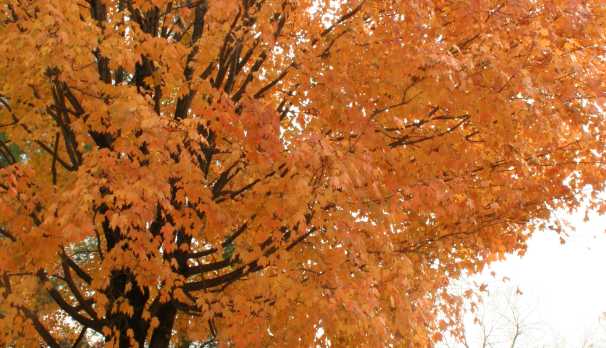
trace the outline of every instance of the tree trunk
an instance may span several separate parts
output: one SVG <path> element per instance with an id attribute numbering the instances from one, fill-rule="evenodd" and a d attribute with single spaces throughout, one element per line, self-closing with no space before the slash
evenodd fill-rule
<path id="1" fill-rule="evenodd" d="M 159 326 L 154 329 L 151 339 L 150 344 L 150 348 L 168 348 L 172 334 L 172 330 L 176 316 L 177 310 L 175 304 L 170 302 L 161 306 L 156 315 L 159 321 Z"/>

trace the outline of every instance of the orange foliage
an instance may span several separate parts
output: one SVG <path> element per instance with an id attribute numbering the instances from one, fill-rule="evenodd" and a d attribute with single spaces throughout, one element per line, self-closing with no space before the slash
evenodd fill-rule
<path id="1" fill-rule="evenodd" d="M 449 280 L 465 271 L 474 272 L 508 252 L 523 252 L 529 229 L 548 217 L 552 207 L 578 207 L 578 192 L 588 184 L 600 191 L 606 174 L 603 162 L 606 124 L 602 122 L 605 93 L 606 8 L 601 0 L 421 0 L 417 1 L 239 0 L 3 0 L 0 6 L 0 148 L 0 268 L 0 344 L 23 347 L 45 345 L 57 347 L 80 341 L 123 347 L 165 347 L 214 338 L 221 346 L 368 346 L 426 347 L 439 340 L 446 329 L 457 333 L 461 300 L 445 292 Z M 14 157 L 8 146 L 18 146 L 23 155 Z"/>

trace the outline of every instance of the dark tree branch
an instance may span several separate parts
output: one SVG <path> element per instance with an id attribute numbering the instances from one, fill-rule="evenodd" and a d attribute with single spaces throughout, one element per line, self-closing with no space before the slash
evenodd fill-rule
<path id="1" fill-rule="evenodd" d="M 257 260 L 256 260 L 244 266 L 242 266 L 233 271 L 217 277 L 189 283 L 183 284 L 183 291 L 198 291 L 214 287 L 223 285 L 234 281 L 255 270 L 259 270 L 260 268 Z"/>
<path id="2" fill-rule="evenodd" d="M 17 239 L 9 232 L 5 229 L 1 227 L 0 228 L 0 235 L 1 235 L 7 238 L 13 242 L 16 242 Z"/>
<path id="3" fill-rule="evenodd" d="M 32 323 L 35 329 L 46 344 L 51 348 L 61 348 L 60 344 L 54 339 L 50 333 L 38 318 L 38 316 L 32 311 L 25 307 L 21 306 L 15 307 L 22 312 Z"/>
<path id="4" fill-rule="evenodd" d="M 257 215 L 253 215 L 249 221 L 243 224 L 237 229 L 228 237 L 226 238 L 222 244 L 223 248 L 231 244 L 247 229 L 249 222 L 253 220 L 256 216 Z"/>
<path id="5" fill-rule="evenodd" d="M 225 191 L 221 192 L 224 194 L 228 194 L 231 199 L 233 199 L 242 194 L 250 190 L 251 189 L 258 183 L 265 179 L 267 179 L 275 175 L 278 171 L 274 170 L 269 173 L 263 178 L 258 178 L 254 180 L 248 184 L 244 186 L 239 189 L 232 191 Z M 225 196 L 221 198 L 217 199 L 217 202 L 221 202 L 221 201 L 225 200 Z M 284 169 L 284 164 L 280 166 L 280 170 Z"/>
<path id="6" fill-rule="evenodd" d="M 340 33 L 333 39 L 332 39 L 319 56 L 319 57 L 324 58 L 328 58 L 330 54 L 330 51 L 334 44 L 342 37 L 347 33 L 351 31 L 349 30 L 345 30 Z"/>
<path id="7" fill-rule="evenodd" d="M 102 0 L 87 0 L 90 6 L 91 16 L 96 20 L 100 22 L 106 20 L 107 11 L 106 10 L 106 6 L 104 5 Z"/>
<path id="8" fill-rule="evenodd" d="M 219 286 L 223 289 L 235 281 L 249 274 L 254 273 L 264 268 L 259 263 L 259 258 L 228 273 L 213 278 L 187 283 L 183 287 L 183 291 L 196 291 L 203 290 Z M 311 229 L 287 245 L 286 250 L 288 251 L 292 249 L 297 245 L 315 232 L 316 228 L 311 228 Z M 263 257 L 268 258 L 280 249 L 276 246 L 272 246 L 263 251 Z"/>
<path id="9" fill-rule="evenodd" d="M 194 266 L 189 267 L 185 270 L 184 275 L 188 277 L 195 275 L 197 275 L 208 272 L 217 271 L 228 267 L 234 264 L 234 259 L 224 259 L 224 260 L 206 264 L 202 264 Z"/>
<path id="10" fill-rule="evenodd" d="M 237 92 L 236 92 L 232 98 L 235 102 L 239 101 L 243 97 L 247 87 L 254 79 L 254 74 L 257 73 L 264 63 L 267 58 L 267 54 L 264 50 L 259 56 L 251 68 L 244 81 L 241 85 Z"/>
<path id="11" fill-rule="evenodd" d="M 99 254 L 101 260 L 105 259 L 104 258 L 104 255 L 102 251 L 101 242 L 101 237 L 97 229 L 95 227 L 94 231 L 97 243 L 97 250 Z"/>
<path id="12" fill-rule="evenodd" d="M 200 251 L 191 252 L 187 254 L 186 255 L 187 258 L 199 258 L 209 256 L 217 252 L 219 250 L 216 248 L 212 248 L 208 249 Z"/>
<path id="13" fill-rule="evenodd" d="M 58 290 L 51 286 L 52 287 L 47 288 L 47 292 L 59 307 L 65 312 L 73 319 L 82 325 L 93 329 L 101 333 L 103 324 L 101 321 L 89 318 L 86 317 L 79 313 L 78 308 L 71 305 L 65 300 Z M 47 275 L 42 271 L 38 272 L 38 277 L 42 282 L 47 283 L 49 282 Z"/>
<path id="14" fill-rule="evenodd" d="M 10 150 L 8 146 L 1 140 L 0 141 L 0 154 L 10 166 L 10 164 L 15 164 L 17 161 Z"/>
<path id="15" fill-rule="evenodd" d="M 221 173 L 212 186 L 213 197 L 220 197 L 223 193 L 223 188 L 228 184 L 231 179 L 236 176 L 240 169 L 237 169 L 232 175 L 232 171 L 239 163 L 240 165 L 240 160 L 236 160 L 227 168 Z"/>
<path id="16" fill-rule="evenodd" d="M 408 135 L 401 137 L 394 141 L 388 145 L 393 148 L 400 146 L 411 145 L 416 144 L 430 140 L 436 138 L 444 136 L 453 132 L 464 124 L 470 119 L 468 115 L 461 116 L 462 120 L 452 127 L 450 127 L 443 131 L 433 134 L 425 136 L 421 136 L 413 137 Z M 433 118 L 436 119 L 446 119 L 444 118 Z"/>
<path id="17" fill-rule="evenodd" d="M 225 248 L 234 242 L 239 236 L 243 234 L 248 227 L 248 223 L 254 219 L 256 215 L 253 215 L 249 221 L 243 224 L 230 235 L 221 243 L 221 247 Z M 209 256 L 217 252 L 220 249 L 214 248 L 203 250 L 204 251 L 191 252 L 185 255 L 185 257 L 190 259 L 195 258 L 199 258 Z"/>
<path id="18" fill-rule="evenodd" d="M 255 50 L 258 46 L 261 41 L 261 40 L 257 39 L 241 58 L 239 61 L 236 73 L 239 73 L 244 66 L 249 62 Z"/>
<path id="19" fill-rule="evenodd" d="M 289 251 L 302 242 L 314 233 L 317 230 L 314 226 L 313 228 L 309 228 L 309 230 L 303 234 L 292 241 L 286 248 L 287 251 Z"/>
<path id="20" fill-rule="evenodd" d="M 204 25 L 204 18 L 208 10 L 207 1 L 200 1 L 195 9 L 193 24 L 193 31 L 190 43 L 192 48 L 186 59 L 184 75 L 185 80 L 189 83 L 192 79 L 193 71 L 191 64 L 198 52 L 199 48 L 197 44 L 201 37 L 202 37 Z M 175 119 L 181 119 L 186 117 L 193 99 L 196 95 L 196 91 L 190 90 L 187 94 L 178 100 L 175 111 Z"/>
<path id="21" fill-rule="evenodd" d="M 83 327 L 79 335 L 75 341 L 74 342 L 72 346 L 72 348 L 78 348 L 78 347 L 84 338 L 87 330 L 88 329 L 87 327 Z"/>
<path id="22" fill-rule="evenodd" d="M 52 90 L 54 102 L 54 107 L 48 108 L 47 110 L 51 115 L 59 127 L 62 133 L 67 153 L 72 163 L 72 166 L 77 168 L 82 162 L 82 157 L 77 148 L 77 143 L 75 135 L 70 125 L 70 120 L 68 114 L 68 110 L 65 104 L 64 84 L 54 78 L 53 83 Z M 49 74 L 51 77 L 55 77 L 54 72 L 49 70 Z"/>
<path id="23" fill-rule="evenodd" d="M 42 142 L 38 140 L 34 141 L 46 152 L 53 156 L 59 164 L 61 164 L 63 168 L 69 171 L 75 171 L 78 169 L 72 164 L 70 164 L 65 161 L 58 156 L 55 156 L 55 152 L 52 149 Z"/>
<path id="24" fill-rule="evenodd" d="M 109 68 L 109 58 L 102 56 L 100 50 L 97 48 L 93 50 L 93 54 L 97 62 L 97 68 L 100 80 L 106 83 L 111 83 L 111 72 Z M 107 9 L 105 5 L 102 0 L 87 0 L 89 4 L 90 8 L 91 17 L 96 20 L 97 24 L 100 28 L 103 28 L 104 23 L 107 19 Z"/>
<path id="25" fill-rule="evenodd" d="M 228 94 L 230 94 L 234 86 L 235 81 L 238 73 L 238 67 L 240 59 L 241 49 L 242 51 L 242 43 L 238 42 L 234 48 L 234 52 L 231 59 L 228 63 L 229 64 L 228 73 L 228 77 L 224 87 L 224 91 Z"/>
<path id="26" fill-rule="evenodd" d="M 394 250 L 394 252 L 399 253 L 408 253 L 417 252 L 421 249 L 433 243 L 443 240 L 462 236 L 478 234 L 484 229 L 491 226 L 498 225 L 505 222 L 497 219 L 493 219 L 487 221 L 483 224 L 473 229 L 466 231 L 461 231 L 453 232 L 422 240 L 412 245 L 407 246 Z"/>
<path id="27" fill-rule="evenodd" d="M 360 3 L 349 12 L 343 15 L 337 19 L 337 21 L 323 31 L 320 35 L 320 37 L 324 37 L 331 33 L 335 28 L 349 19 L 355 16 L 362 8 L 366 1 L 367 0 L 362 0 Z M 317 38 L 316 38 L 312 40 L 312 46 L 315 46 L 319 39 Z"/>
<path id="28" fill-rule="evenodd" d="M 51 165 L 52 184 L 55 185 L 57 184 L 57 170 L 56 166 L 58 154 L 59 138 L 59 134 L 57 131 L 55 138 L 55 140 L 53 152 L 53 159 Z"/>
<path id="29" fill-rule="evenodd" d="M 78 276 L 88 284 L 92 284 L 92 277 L 87 273 L 79 266 L 63 251 L 64 252 L 60 252 L 60 256 L 65 264 L 74 270 Z"/>
<path id="30" fill-rule="evenodd" d="M 72 278 L 70 269 L 66 261 L 63 261 L 62 264 L 63 271 L 66 283 L 67 283 L 70 290 L 80 305 L 88 315 L 95 320 L 99 320 L 98 315 L 93 308 L 90 300 L 85 299 Z"/>
<path id="31" fill-rule="evenodd" d="M 207 0 L 200 1 L 197 5 L 196 5 L 193 24 L 193 31 L 191 41 L 189 45 L 194 46 L 202 36 L 204 27 L 204 22 L 205 24 L 204 18 L 207 12 L 208 8 Z"/>
<path id="32" fill-rule="evenodd" d="M 292 64 L 289 66 L 283 71 L 273 80 L 263 87 L 257 92 L 254 94 L 254 98 L 257 99 L 261 98 L 270 90 L 286 77 L 287 73 L 288 75 L 289 68 L 293 66 Z"/>
<path id="33" fill-rule="evenodd" d="M 226 75 L 227 75 L 229 67 L 231 66 L 231 59 L 238 59 L 238 57 L 233 57 L 237 51 L 236 47 L 229 50 L 225 58 L 219 60 L 219 69 L 215 77 L 211 82 L 214 88 L 220 88 Z"/>

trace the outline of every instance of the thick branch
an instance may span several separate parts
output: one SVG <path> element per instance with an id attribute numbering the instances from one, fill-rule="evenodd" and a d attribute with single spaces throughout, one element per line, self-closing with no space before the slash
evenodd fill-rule
<path id="1" fill-rule="evenodd" d="M 52 297 L 56 304 L 64 311 L 74 320 L 82 325 L 93 329 L 96 331 L 101 332 L 102 326 L 103 326 L 101 321 L 89 318 L 86 317 L 79 313 L 78 309 L 67 302 L 59 292 L 58 290 L 50 286 L 47 290 L 48 294 Z M 38 277 L 41 281 L 45 282 L 49 282 L 48 278 L 43 271 L 38 272 Z"/>
<path id="2" fill-rule="evenodd" d="M 69 267 L 65 261 L 61 263 L 62 265 L 64 276 L 70 290 L 80 305 L 84 310 L 88 314 L 94 319 L 97 320 L 99 319 L 97 314 L 91 305 L 91 301 L 84 298 L 84 297 L 79 290 L 72 277 Z"/>
<path id="3" fill-rule="evenodd" d="M 254 76 L 258 71 L 264 63 L 267 58 L 267 54 L 264 50 L 259 56 L 251 68 L 244 81 L 231 99 L 237 102 L 243 97 L 247 87 L 253 80 Z"/>
<path id="4" fill-rule="evenodd" d="M 64 263 L 75 271 L 78 276 L 88 284 L 92 283 L 92 277 L 87 273 L 78 265 L 64 252 L 63 251 L 60 255 Z"/>
<path id="5" fill-rule="evenodd" d="M 224 259 L 224 260 L 216 262 L 194 266 L 187 268 L 184 275 L 188 277 L 195 275 L 197 275 L 208 272 L 217 271 L 225 268 L 232 265 L 235 261 L 231 259 Z"/>
<path id="6" fill-rule="evenodd" d="M 188 283 L 183 286 L 184 291 L 197 291 L 211 288 L 219 286 L 225 287 L 237 280 L 249 274 L 254 273 L 264 268 L 263 266 L 259 265 L 259 258 L 230 272 L 214 278 Z M 313 228 L 308 231 L 287 245 L 286 250 L 288 251 L 292 249 L 316 231 L 317 229 Z M 263 252 L 263 257 L 268 258 L 280 249 L 275 245 L 270 247 Z"/>
<path id="7" fill-rule="evenodd" d="M 35 329 L 42 338 L 46 344 L 51 348 L 61 348 L 58 342 L 54 339 L 50 333 L 38 318 L 38 316 L 32 311 L 22 306 L 16 306 L 27 318 L 31 320 L 33 325 Z"/>

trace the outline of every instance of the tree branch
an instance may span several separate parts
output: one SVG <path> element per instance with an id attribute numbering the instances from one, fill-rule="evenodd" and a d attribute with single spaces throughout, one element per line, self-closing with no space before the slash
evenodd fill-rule
<path id="1" fill-rule="evenodd" d="M 68 265 L 66 261 L 62 261 L 62 265 L 64 276 L 70 290 L 80 305 L 84 310 L 88 314 L 95 320 L 99 320 L 98 314 L 95 311 L 91 305 L 91 300 L 86 300 L 79 290 L 74 281 L 71 275 L 71 272 Z"/>
<path id="2" fill-rule="evenodd" d="M 83 327 L 79 335 L 75 341 L 74 342 L 72 346 L 72 348 L 78 348 L 79 344 L 81 343 L 85 336 L 86 332 L 88 328 L 87 327 Z"/>
<path id="3" fill-rule="evenodd" d="M 283 71 L 273 80 L 269 83 L 263 87 L 257 92 L 252 96 L 256 99 L 262 98 L 265 94 L 267 92 L 285 78 L 288 73 L 290 67 L 294 66 L 291 64 Z"/>
<path id="4" fill-rule="evenodd" d="M 66 251 L 62 251 L 59 256 L 63 259 L 64 263 L 74 270 L 78 276 L 88 284 L 91 284 L 92 281 L 92 277 L 87 273 L 70 258 L 65 252 Z"/>
<path id="5" fill-rule="evenodd" d="M 47 345 L 51 348 L 61 348 L 61 345 L 54 339 L 50 333 L 38 318 L 38 316 L 32 311 L 22 306 L 16 306 L 16 308 L 22 312 L 32 323 L 35 329 L 42 338 Z"/>
<path id="6" fill-rule="evenodd" d="M 73 319 L 82 325 L 93 329 L 98 332 L 101 332 L 103 326 L 101 321 L 89 318 L 86 317 L 80 314 L 77 308 L 69 304 L 62 296 L 59 291 L 50 285 L 49 280 L 47 276 L 44 271 L 39 271 L 37 275 L 40 280 L 45 283 L 49 283 L 47 290 L 48 294 L 52 297 L 56 304 Z"/>
<path id="7" fill-rule="evenodd" d="M 0 228 L 0 235 L 4 236 L 13 242 L 16 242 L 16 238 L 9 232 L 5 229 L 1 227 Z"/>

